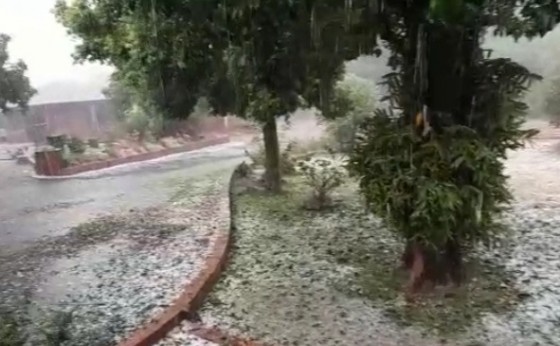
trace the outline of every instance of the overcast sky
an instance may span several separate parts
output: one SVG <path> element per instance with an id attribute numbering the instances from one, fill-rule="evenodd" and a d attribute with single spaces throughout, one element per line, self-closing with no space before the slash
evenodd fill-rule
<path id="1" fill-rule="evenodd" d="M 9 49 L 12 61 L 23 58 L 29 69 L 28 74 L 33 85 L 41 91 L 41 87 L 55 83 L 59 84 L 64 83 L 71 85 L 86 85 L 96 90 L 103 86 L 110 71 L 110 67 L 93 64 L 79 65 L 74 64 L 71 55 L 75 44 L 66 33 L 64 28 L 56 21 L 51 11 L 55 4 L 56 0 L 0 0 L 0 32 L 9 34 L 12 38 Z M 60 96 L 61 100 L 65 98 L 64 94 Z M 52 94 L 53 90 L 47 91 Z M 60 90 L 61 94 L 66 91 Z M 71 98 L 76 98 L 74 94 Z"/>

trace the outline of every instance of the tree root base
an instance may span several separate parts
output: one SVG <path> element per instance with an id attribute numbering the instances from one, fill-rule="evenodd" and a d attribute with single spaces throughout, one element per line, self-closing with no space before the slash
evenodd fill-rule
<path id="1" fill-rule="evenodd" d="M 452 284 L 458 287 L 463 281 L 463 271 L 462 254 L 457 243 L 449 241 L 444 250 L 438 252 L 427 248 L 417 243 L 408 243 L 402 258 L 403 267 L 408 270 L 409 276 L 408 282 L 405 289 L 407 300 L 413 300 L 415 295 L 423 289 L 433 290 L 436 285 L 447 285 Z"/>

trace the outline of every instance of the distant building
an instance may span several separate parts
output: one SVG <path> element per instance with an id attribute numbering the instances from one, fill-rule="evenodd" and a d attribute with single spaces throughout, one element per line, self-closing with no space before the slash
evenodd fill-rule
<path id="1" fill-rule="evenodd" d="M 116 124 L 116 115 L 110 100 L 97 100 L 42 104 L 29 106 L 28 110 L 24 113 L 20 111 L 14 111 L 4 114 L 2 122 L 6 132 L 6 140 L 13 143 L 22 142 L 29 142 L 44 143 L 47 135 L 66 134 L 84 139 L 93 138 L 105 138 Z"/>

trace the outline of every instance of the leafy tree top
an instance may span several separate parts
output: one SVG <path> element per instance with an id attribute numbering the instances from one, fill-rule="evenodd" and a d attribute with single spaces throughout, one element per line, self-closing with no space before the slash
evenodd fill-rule
<path id="1" fill-rule="evenodd" d="M 494 30 L 494 34 L 533 37 L 552 29 L 559 18 L 560 8 L 556 1 L 537 0 L 519 1 L 488 1 L 433 0 L 429 1 L 386 1 L 376 15 L 380 38 L 390 52 L 389 64 L 395 70 L 383 78 L 389 90 L 390 110 L 378 110 L 377 116 L 367 120 L 351 158 L 350 167 L 360 178 L 361 188 L 372 211 L 381 217 L 395 231 L 407 240 L 440 250 L 454 242 L 462 245 L 491 239 L 494 232 L 501 229 L 496 216 L 512 198 L 507 186 L 502 162 L 507 150 L 519 148 L 535 132 L 522 130 L 526 106 L 521 100 L 530 83 L 538 77 L 519 64 L 504 58 L 493 59 L 480 45 L 486 30 Z"/>
<path id="2" fill-rule="evenodd" d="M 68 4 L 63 0 L 58 0 L 55 9 L 56 17 L 68 30 L 71 35 L 80 38 L 81 42 L 76 48 L 74 56 L 77 61 L 98 61 L 110 64 L 117 68 L 119 81 L 129 89 L 137 91 L 141 98 L 151 100 L 167 117 L 187 117 L 196 103 L 201 93 L 203 84 L 212 76 L 215 69 L 214 63 L 220 59 L 222 49 L 219 45 L 223 34 L 220 27 L 215 24 L 218 6 L 218 2 L 214 0 L 155 1 L 133 0 L 77 0 Z"/>
<path id="3" fill-rule="evenodd" d="M 219 112 L 232 112 L 265 121 L 267 117 L 286 114 L 303 105 L 312 105 L 320 107 L 327 105 L 335 84 L 342 74 L 344 61 L 358 56 L 363 53 L 371 53 L 376 45 L 374 27 L 366 24 L 365 19 L 368 13 L 367 1 L 356 1 L 363 5 L 352 9 L 349 4 L 338 1 L 312 1 L 234 0 L 223 6 L 223 18 L 228 34 L 228 48 L 223 69 L 212 85 L 210 101 Z M 257 108 L 254 103 L 265 102 Z"/>
<path id="4" fill-rule="evenodd" d="M 77 0 L 68 5 L 65 0 L 58 0 L 55 11 L 58 19 L 72 35 L 82 39 L 75 52 L 77 61 L 91 60 L 105 62 L 116 66 L 122 81 L 133 89 L 141 90 L 169 116 L 186 116 L 201 95 L 206 93 L 218 113 L 235 112 L 243 115 L 251 99 L 259 90 L 266 89 L 267 97 L 277 99 L 282 108 L 276 111 L 283 113 L 292 111 L 305 100 L 311 104 L 319 104 L 325 101 L 342 70 L 343 61 L 371 51 L 375 43 L 372 27 L 365 20 L 369 14 L 366 0 L 354 1 L 363 5 L 350 7 L 348 3 L 338 1 L 270 0 L 187 0 L 164 1 L 128 0 Z"/>
<path id="5" fill-rule="evenodd" d="M 29 101 L 36 92 L 31 86 L 29 79 L 25 74 L 27 70 L 26 64 L 21 59 L 15 63 L 10 63 L 9 58 L 8 45 L 11 39 L 8 35 L 0 33 L 0 112 L 7 112 L 11 106 L 16 106 L 22 108 L 26 108 Z"/>

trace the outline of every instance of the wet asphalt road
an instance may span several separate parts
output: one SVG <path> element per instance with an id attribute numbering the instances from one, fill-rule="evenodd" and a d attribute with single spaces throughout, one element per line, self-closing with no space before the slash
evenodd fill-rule
<path id="1" fill-rule="evenodd" d="M 17 250 L 44 237 L 63 235 L 71 228 L 98 216 L 123 212 L 135 208 L 142 208 L 160 205 L 168 200 L 174 189 L 174 183 L 189 176 L 198 177 L 217 169 L 233 166 L 244 158 L 244 145 L 240 143 L 229 143 L 224 145 L 203 149 L 199 151 L 177 155 L 158 161 L 146 162 L 112 169 L 101 173 L 91 174 L 72 179 L 58 180 L 39 180 L 31 177 L 31 167 L 17 165 L 12 161 L 0 160 L 0 252 Z"/>

